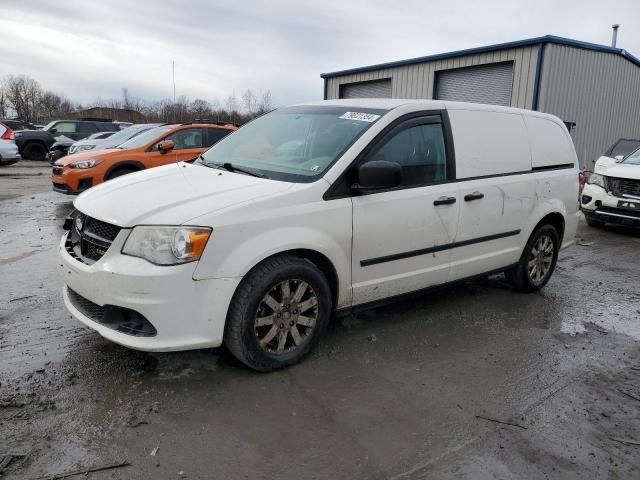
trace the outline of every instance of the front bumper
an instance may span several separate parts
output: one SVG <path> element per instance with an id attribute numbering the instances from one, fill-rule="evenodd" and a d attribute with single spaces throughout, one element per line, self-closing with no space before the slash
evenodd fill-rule
<path id="1" fill-rule="evenodd" d="M 96 331 L 106 339 L 130 348 L 147 351 L 167 351 L 214 347 L 221 345 L 228 306 L 241 278 L 228 278 L 193 281 L 196 262 L 168 267 L 157 266 L 138 258 L 122 255 L 120 251 L 130 230 L 123 229 L 103 257 L 92 265 L 87 265 L 72 257 L 65 249 L 65 234 L 59 246 L 60 267 L 64 283 L 63 294 L 65 306 L 75 318 Z M 115 307 L 122 310 L 134 312 L 148 321 L 153 334 L 145 336 L 115 328 L 113 324 L 96 317 L 92 305 L 99 309 Z"/>
<path id="2" fill-rule="evenodd" d="M 612 195 L 599 186 L 586 184 L 581 195 L 581 209 L 585 216 L 597 221 L 615 224 L 624 225 L 640 226 L 640 199 L 628 198 L 621 198 Z M 638 207 L 633 208 L 629 205 L 635 205 Z"/>
<path id="3" fill-rule="evenodd" d="M 52 169 L 52 175 L 51 175 L 53 190 L 59 193 L 70 195 L 77 195 L 90 188 L 93 186 L 93 178 L 91 175 L 82 177 L 82 173 L 75 172 L 71 172 L 58 166 L 54 165 Z"/>

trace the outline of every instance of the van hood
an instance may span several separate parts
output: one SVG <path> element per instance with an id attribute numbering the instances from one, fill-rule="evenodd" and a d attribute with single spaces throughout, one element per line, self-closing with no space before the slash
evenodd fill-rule
<path id="1" fill-rule="evenodd" d="M 75 208 L 89 216 L 122 227 L 131 227 L 142 224 L 173 225 L 181 225 L 196 217 L 210 213 L 235 205 L 282 192 L 291 188 L 295 184 L 261 178 L 180 162 L 164 166 L 134 173 L 108 181 L 90 189 L 78 196 L 74 203 Z"/>
<path id="2" fill-rule="evenodd" d="M 627 164 L 623 163 L 617 163 L 614 159 L 602 156 L 595 163 L 594 173 L 613 177 L 640 180 L 640 165 Z"/>

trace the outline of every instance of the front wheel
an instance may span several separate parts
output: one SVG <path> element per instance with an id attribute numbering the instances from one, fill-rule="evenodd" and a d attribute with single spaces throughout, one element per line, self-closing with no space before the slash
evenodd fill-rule
<path id="1" fill-rule="evenodd" d="M 257 371 L 268 371 L 285 367 L 297 363 L 309 353 L 325 329 L 330 317 L 332 307 L 331 290 L 323 273 L 309 260 L 287 255 L 279 255 L 266 260 L 253 269 L 242 281 L 232 299 L 226 322 L 224 342 L 229 351 L 244 364 Z"/>
<path id="2" fill-rule="evenodd" d="M 527 292 L 532 292 L 540 289 L 545 286 L 554 271 L 557 260 L 560 244 L 559 236 L 557 230 L 551 225 L 542 225 L 533 233 L 527 243 L 517 266 L 505 272 L 507 281 L 518 291 Z"/>

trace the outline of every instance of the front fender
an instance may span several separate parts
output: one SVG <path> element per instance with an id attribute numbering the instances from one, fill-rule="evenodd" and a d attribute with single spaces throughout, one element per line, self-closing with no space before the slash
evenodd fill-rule
<path id="1" fill-rule="evenodd" d="M 245 275 L 255 266 L 262 261 L 276 254 L 292 250 L 306 249 L 314 251 L 323 255 L 332 263 L 337 274 L 339 287 L 337 308 L 349 305 L 351 300 L 350 288 L 351 280 L 350 237 L 346 243 L 322 230 L 308 227 L 288 226 L 283 226 L 253 235 L 248 235 L 242 240 L 231 248 L 229 243 L 223 240 L 217 241 L 215 229 L 212 238 L 206 248 L 205 252 L 194 273 L 194 280 L 218 278 L 241 277 Z"/>

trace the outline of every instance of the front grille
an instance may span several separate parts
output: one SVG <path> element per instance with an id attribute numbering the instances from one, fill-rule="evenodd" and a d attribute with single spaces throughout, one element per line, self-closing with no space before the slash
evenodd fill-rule
<path id="1" fill-rule="evenodd" d="M 67 286 L 68 297 L 70 301 L 77 310 L 85 316 L 92 320 L 106 327 L 124 334 L 135 336 L 152 337 L 157 335 L 157 330 L 143 315 L 133 310 L 112 305 L 100 306 L 82 296 Z"/>
<path id="2" fill-rule="evenodd" d="M 92 264 L 99 260 L 107 251 L 122 228 L 102 221 L 101 221 L 78 212 L 75 217 L 65 243 L 65 248 L 70 255 L 80 261 L 86 264 Z M 81 230 L 77 229 L 81 224 Z"/>
<path id="3" fill-rule="evenodd" d="M 53 174 L 56 176 L 58 176 L 62 175 L 63 171 L 63 167 L 61 166 L 54 166 L 53 169 Z"/>
<path id="4" fill-rule="evenodd" d="M 636 180 L 614 177 L 607 177 L 607 184 L 611 193 L 612 194 L 617 197 L 621 197 L 630 196 L 640 198 L 640 180 Z"/>

